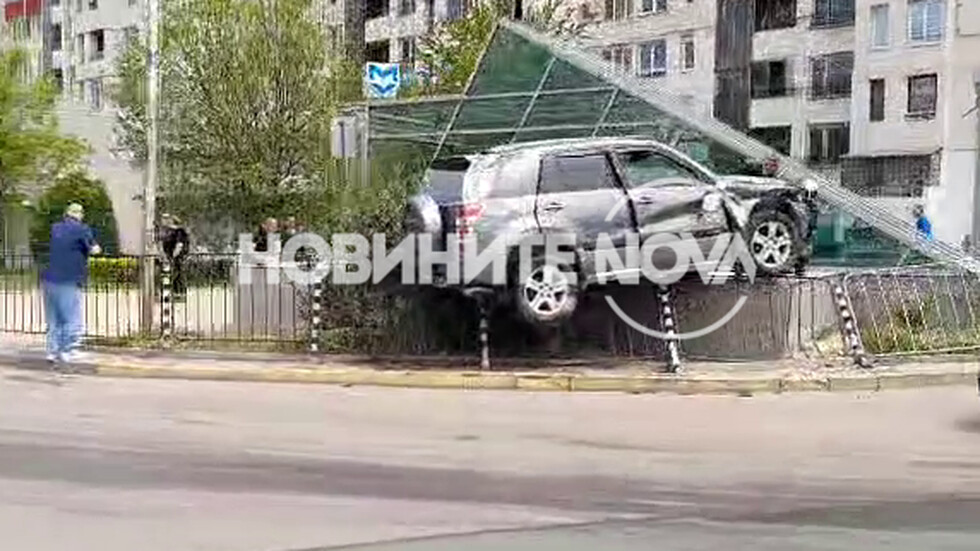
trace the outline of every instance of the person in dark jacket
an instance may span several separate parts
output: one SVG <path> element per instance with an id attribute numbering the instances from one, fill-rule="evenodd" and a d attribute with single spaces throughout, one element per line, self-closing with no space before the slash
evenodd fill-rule
<path id="1" fill-rule="evenodd" d="M 278 221 L 274 218 L 268 218 L 260 225 L 258 233 L 254 240 L 254 250 L 258 252 L 268 252 L 269 248 L 269 236 L 272 234 L 278 233 Z"/>
<path id="2" fill-rule="evenodd" d="M 183 297 L 186 292 L 186 286 L 184 280 L 182 266 L 190 248 L 189 235 L 177 217 L 170 214 L 164 214 L 162 218 L 163 226 L 161 241 L 163 251 L 171 265 L 172 281 L 172 287 L 175 298 Z"/>
<path id="3" fill-rule="evenodd" d="M 87 281 L 89 256 L 101 252 L 91 228 L 82 222 L 84 211 L 80 204 L 74 202 L 68 206 L 63 220 L 52 225 L 50 236 L 50 260 L 42 275 L 47 325 L 47 358 L 49 362 L 68 362 L 80 360 L 78 349 L 84 323 L 82 312 L 82 290 Z"/>

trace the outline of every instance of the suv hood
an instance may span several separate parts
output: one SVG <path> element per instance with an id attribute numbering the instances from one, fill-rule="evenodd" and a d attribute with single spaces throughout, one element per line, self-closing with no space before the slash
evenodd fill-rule
<path id="1" fill-rule="evenodd" d="M 739 176 L 728 176 L 718 177 L 717 180 L 719 187 L 736 197 L 743 199 L 749 199 L 758 198 L 768 193 L 776 191 L 792 191 L 796 189 L 795 187 L 782 180 L 771 178 L 747 176 Z"/>

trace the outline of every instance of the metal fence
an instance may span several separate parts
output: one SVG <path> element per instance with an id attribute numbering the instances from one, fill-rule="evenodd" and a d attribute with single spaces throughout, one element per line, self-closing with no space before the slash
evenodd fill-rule
<path id="1" fill-rule="evenodd" d="M 866 352 L 877 355 L 926 354 L 980 349 L 980 277 L 967 272 L 931 267 L 905 267 L 831 274 L 826 277 L 759 279 L 751 283 L 706 286 L 696 281 L 678 283 L 671 289 L 679 332 L 696 331 L 721 318 L 743 295 L 747 300 L 733 320 L 708 335 L 679 343 L 686 358 L 771 359 L 802 355 L 829 356 L 843 353 L 839 312 L 833 287 L 841 283 Z M 83 290 L 85 336 L 98 339 L 160 338 L 166 325 L 169 337 L 178 341 L 257 341 L 298 346 L 311 343 L 312 287 L 292 283 L 284 273 L 278 279 L 263 266 L 243 266 L 238 255 L 195 255 L 172 266 L 173 299 L 164 304 L 161 265 L 157 262 L 158 294 L 154 299 L 153 328 L 143 330 L 139 257 L 96 258 L 91 262 L 89 282 Z M 431 355 L 477 351 L 479 318 L 475 303 L 451 292 L 412 288 L 401 294 L 374 286 L 322 286 L 316 349 L 329 352 Z M 495 356 L 585 357 L 599 355 L 630 358 L 663 357 L 664 341 L 635 329 L 614 314 L 607 301 L 611 297 L 634 322 L 661 331 L 656 292 L 649 287 L 615 286 L 582 297 L 573 320 L 558 329 L 540 330 L 514 322 L 513 312 L 501 308 L 489 321 Z M 4 257 L 0 274 L 0 333 L 44 333 L 46 326 L 40 268 L 44 260 L 31 257 Z"/>
<path id="2" fill-rule="evenodd" d="M 980 276 L 963 271 L 934 267 L 884 269 L 852 273 L 845 277 L 844 283 L 866 352 L 878 355 L 904 355 L 980 350 Z"/>
<path id="3" fill-rule="evenodd" d="M 160 260 L 156 262 L 157 294 L 154 298 L 153 328 L 142 328 L 143 304 L 139 287 L 141 262 L 139 257 L 94 258 L 90 264 L 88 281 L 82 292 L 82 305 L 85 334 L 88 338 L 121 339 L 139 336 L 158 337 L 167 315 L 173 338 L 189 340 L 227 340 L 297 342 L 305 340 L 307 324 L 305 310 L 310 289 L 292 284 L 284 276 L 272 282 L 264 267 L 254 266 L 243 267 L 237 255 L 203 255 L 195 254 L 172 266 L 173 293 L 169 308 L 164 308 Z M 43 333 L 46 329 L 41 269 L 46 260 L 36 257 L 3 257 L 0 272 L 0 332 L 23 333 Z M 251 271 L 251 282 L 243 285 L 238 278 L 246 270 Z"/>

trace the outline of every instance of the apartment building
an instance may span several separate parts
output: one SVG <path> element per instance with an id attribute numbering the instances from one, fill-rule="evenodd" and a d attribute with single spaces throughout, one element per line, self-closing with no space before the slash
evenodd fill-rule
<path id="1" fill-rule="evenodd" d="M 11 48 L 16 47 L 27 51 L 30 61 L 28 79 L 49 75 L 63 92 L 58 107 L 60 127 L 63 133 L 84 139 L 92 148 L 88 159 L 90 172 L 104 182 L 113 204 L 119 232 L 120 247 L 125 253 L 137 253 L 140 249 L 142 235 L 139 196 L 141 174 L 116 152 L 114 134 L 115 114 L 109 100 L 116 58 L 129 36 L 135 33 L 142 18 L 142 4 L 134 0 L 11 0 L 4 4 L 4 25 L 0 47 Z"/>
<path id="2" fill-rule="evenodd" d="M 980 199 L 975 192 L 978 145 L 977 115 L 968 113 L 975 103 L 975 75 L 980 69 L 980 0 L 601 0 L 587 35 L 605 58 L 686 98 L 692 105 L 807 163 L 848 187 L 906 212 L 913 202 L 925 204 L 938 237 L 955 243 L 976 230 L 974 220 Z"/>
<path id="3" fill-rule="evenodd" d="M 420 38 L 431 31 L 438 21 L 459 19 L 465 15 L 474 4 L 475 0 L 324 0 L 324 20 L 328 26 L 331 43 L 338 48 L 344 36 L 345 22 L 351 20 L 351 13 L 363 9 L 364 24 L 365 61 L 397 62 L 409 67 L 414 67 Z"/>

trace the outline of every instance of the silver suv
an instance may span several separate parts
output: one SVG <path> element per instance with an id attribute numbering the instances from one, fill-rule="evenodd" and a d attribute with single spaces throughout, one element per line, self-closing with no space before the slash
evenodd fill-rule
<path id="1" fill-rule="evenodd" d="M 710 242 L 722 233 L 741 232 L 761 273 L 772 275 L 804 270 L 809 261 L 810 239 L 816 220 L 814 202 L 807 192 L 770 178 L 718 176 L 680 152 L 659 142 L 641 138 L 596 138 L 522 143 L 494 148 L 482 154 L 437 161 L 430 167 L 423 190 L 410 200 L 406 228 L 410 232 L 433 234 L 434 249 L 445 248 L 448 234 L 474 235 L 479 248 L 503 237 L 511 267 L 515 265 L 520 244 L 534 235 L 559 233 L 575 235 L 574 262 L 557 265 L 536 251 L 529 271 L 508 273 L 507 285 L 493 285 L 489 269 L 469 284 L 494 288 L 509 293 L 521 315 L 535 323 L 553 323 L 569 317 L 575 309 L 580 291 L 602 279 L 617 279 L 618 273 L 596 274 L 595 257 L 596 246 L 624 247 L 627 234 L 638 234 L 640 240 L 658 233 L 691 233 L 710 250 Z M 575 283 L 564 275 L 575 271 Z"/>

